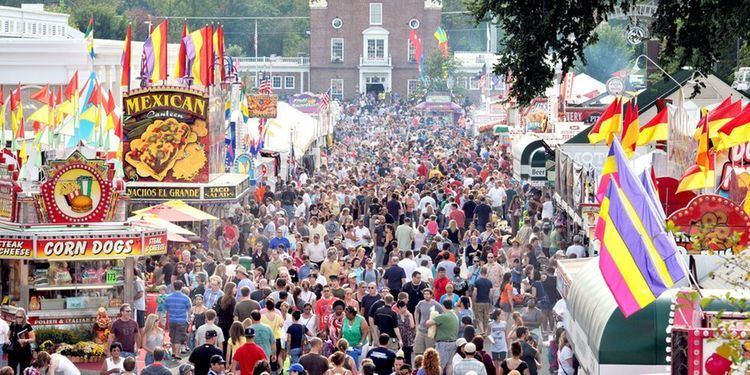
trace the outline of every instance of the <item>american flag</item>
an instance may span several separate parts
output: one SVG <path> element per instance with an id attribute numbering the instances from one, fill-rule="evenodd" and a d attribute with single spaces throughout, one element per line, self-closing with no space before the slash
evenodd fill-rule
<path id="1" fill-rule="evenodd" d="M 330 102 L 330 89 L 323 94 L 322 93 L 320 107 L 319 105 L 320 110 L 324 111 L 328 109 Z"/>
<path id="2" fill-rule="evenodd" d="M 264 74 L 261 79 L 258 90 L 259 94 L 264 95 L 268 95 L 272 94 L 272 87 L 270 79 L 270 77 Z"/>

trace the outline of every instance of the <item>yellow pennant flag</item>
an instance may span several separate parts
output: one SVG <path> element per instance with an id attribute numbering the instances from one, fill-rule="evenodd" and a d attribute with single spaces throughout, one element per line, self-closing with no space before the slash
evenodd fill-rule
<path id="1" fill-rule="evenodd" d="M 91 106 L 83 112 L 81 113 L 80 118 L 82 120 L 86 120 L 91 122 L 96 126 L 100 125 L 99 124 L 97 106 Z"/>
<path id="2" fill-rule="evenodd" d="M 63 102 L 56 107 L 57 111 L 62 114 L 73 115 L 75 112 L 75 106 L 72 98 Z"/>
<path id="3" fill-rule="evenodd" d="M 27 121 L 34 121 L 45 124 L 50 125 L 54 120 L 50 115 L 51 110 L 48 105 L 44 105 L 39 108 L 36 111 L 26 118 Z"/>

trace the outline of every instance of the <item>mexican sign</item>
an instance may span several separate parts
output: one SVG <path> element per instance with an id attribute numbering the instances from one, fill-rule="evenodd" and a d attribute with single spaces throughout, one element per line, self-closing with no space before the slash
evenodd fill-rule
<path id="1" fill-rule="evenodd" d="M 246 97 L 248 112 L 250 118 L 277 118 L 278 97 L 274 95 L 249 95 Z"/>
<path id="2" fill-rule="evenodd" d="M 183 88 L 169 87 L 152 87 L 130 91 L 124 94 L 124 107 L 125 120 L 123 126 L 124 135 L 123 148 L 123 164 L 127 178 L 132 181 L 189 182 L 208 182 L 209 169 L 208 148 L 209 144 L 208 113 L 208 98 L 203 92 Z"/>
<path id="3" fill-rule="evenodd" d="M 50 161 L 44 169 L 45 179 L 40 188 L 40 193 L 36 195 L 38 211 L 43 222 L 48 223 L 87 223 L 108 221 L 115 206 L 114 202 L 116 198 L 112 188 L 109 166 L 102 160 L 88 160 L 76 150 L 67 159 Z"/>

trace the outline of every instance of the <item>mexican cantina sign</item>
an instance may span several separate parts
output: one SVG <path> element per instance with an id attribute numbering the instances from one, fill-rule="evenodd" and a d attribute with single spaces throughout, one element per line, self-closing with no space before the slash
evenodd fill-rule
<path id="1" fill-rule="evenodd" d="M 208 182 L 209 168 L 208 152 L 209 140 L 207 115 L 208 111 L 208 97 L 200 91 L 173 87 L 152 87 L 144 89 L 138 89 L 125 93 L 124 100 L 125 119 L 124 124 L 123 161 L 126 177 L 132 181 L 191 182 Z"/>
<path id="2" fill-rule="evenodd" d="M 92 160 L 86 159 L 80 152 L 76 151 L 66 159 L 50 161 L 44 169 L 45 179 L 40 188 L 40 192 L 36 196 L 36 201 L 41 221 L 47 223 L 87 223 L 108 221 L 111 217 L 117 196 L 113 191 L 109 164 L 99 159 Z"/>

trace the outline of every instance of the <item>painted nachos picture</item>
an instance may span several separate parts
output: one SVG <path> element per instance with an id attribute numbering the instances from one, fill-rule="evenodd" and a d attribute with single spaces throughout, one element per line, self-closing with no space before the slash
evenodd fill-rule
<path id="1" fill-rule="evenodd" d="M 207 135 L 208 131 L 205 121 L 197 120 L 192 126 L 172 118 L 163 120 L 156 120 L 148 126 L 144 132 L 130 143 L 130 149 L 125 156 L 127 162 L 136 167 L 137 174 L 142 177 L 151 177 L 158 181 L 164 180 L 170 172 L 175 179 L 192 180 L 206 164 L 207 160 L 202 144 L 197 140 Z"/>

